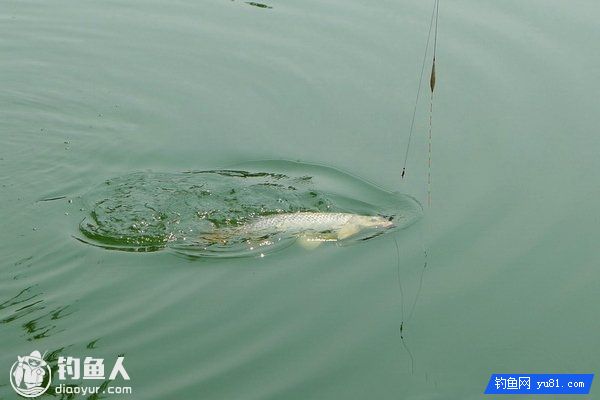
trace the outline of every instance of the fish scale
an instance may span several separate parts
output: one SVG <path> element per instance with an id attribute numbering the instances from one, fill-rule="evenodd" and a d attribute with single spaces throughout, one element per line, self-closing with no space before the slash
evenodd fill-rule
<path id="1" fill-rule="evenodd" d="M 289 232 L 310 231 L 315 231 L 338 230 L 350 221 L 355 214 L 345 213 L 329 213 L 307 212 L 299 212 L 297 213 L 291 213 L 279 214 L 261 217 L 237 229 L 238 233 L 242 234 L 276 230 Z"/>

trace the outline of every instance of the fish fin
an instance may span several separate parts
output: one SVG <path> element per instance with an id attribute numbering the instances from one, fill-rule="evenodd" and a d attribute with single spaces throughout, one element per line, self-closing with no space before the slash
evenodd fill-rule
<path id="1" fill-rule="evenodd" d="M 218 244 L 225 245 L 228 243 L 229 239 L 227 235 L 225 235 L 218 231 L 214 231 L 216 232 L 207 233 L 200 235 L 200 239 L 205 243 L 210 245 L 211 244 Z"/>
<path id="2" fill-rule="evenodd" d="M 313 249 L 319 247 L 322 243 L 327 242 L 336 242 L 338 239 L 336 233 L 314 233 L 312 234 L 303 234 L 298 238 L 299 244 L 303 247 L 307 249 Z"/>
<path id="3" fill-rule="evenodd" d="M 354 224 L 347 224 L 340 229 L 337 234 L 337 239 L 342 240 L 352 236 L 359 232 L 360 230 L 359 226 L 358 226 Z"/>
<path id="4" fill-rule="evenodd" d="M 319 240 L 315 240 L 315 238 L 307 236 L 302 236 L 298 238 L 298 243 L 304 248 L 308 250 L 310 250 L 314 249 L 318 247 L 323 243 Z"/>

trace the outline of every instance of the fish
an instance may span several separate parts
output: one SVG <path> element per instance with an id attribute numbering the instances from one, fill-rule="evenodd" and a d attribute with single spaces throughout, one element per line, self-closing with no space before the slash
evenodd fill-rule
<path id="1" fill-rule="evenodd" d="M 340 212 L 294 212 L 292 213 L 281 213 L 257 217 L 239 226 L 219 229 L 212 233 L 209 237 L 205 236 L 204 239 L 213 242 L 226 243 L 233 238 L 245 238 L 249 240 L 256 238 L 267 237 L 277 234 L 284 234 L 288 236 L 294 236 L 301 239 L 301 244 L 309 248 L 317 247 L 321 242 L 343 240 L 351 237 L 364 230 L 371 229 L 388 229 L 396 226 L 389 218 L 377 215 L 364 215 Z"/>

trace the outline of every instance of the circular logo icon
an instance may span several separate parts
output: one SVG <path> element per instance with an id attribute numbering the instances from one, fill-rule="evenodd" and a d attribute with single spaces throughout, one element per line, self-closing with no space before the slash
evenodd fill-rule
<path id="1" fill-rule="evenodd" d="M 40 352 L 36 350 L 32 352 L 29 356 L 18 356 L 16 361 L 12 366 L 10 372 L 10 381 L 13 388 L 20 396 L 31 398 L 36 397 L 47 391 L 50 385 L 51 379 L 51 371 L 49 366 L 42 358 Z"/>

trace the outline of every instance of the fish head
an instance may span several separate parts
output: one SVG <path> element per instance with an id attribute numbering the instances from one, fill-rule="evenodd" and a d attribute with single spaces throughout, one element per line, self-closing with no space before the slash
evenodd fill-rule
<path id="1" fill-rule="evenodd" d="M 393 222 L 388 218 L 381 216 L 353 215 L 337 232 L 337 240 L 343 240 L 352 237 L 364 230 L 381 230 L 390 228 L 394 226 Z"/>
<path id="2" fill-rule="evenodd" d="M 390 228 L 394 226 L 393 222 L 389 219 L 385 217 L 377 215 L 375 216 L 370 216 L 360 215 L 355 217 L 355 221 L 352 221 L 362 228 L 374 228 L 378 229 L 383 228 Z"/>

